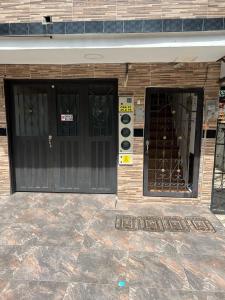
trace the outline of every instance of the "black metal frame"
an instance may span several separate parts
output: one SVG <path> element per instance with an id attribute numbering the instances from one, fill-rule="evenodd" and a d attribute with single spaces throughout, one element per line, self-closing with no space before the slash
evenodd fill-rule
<path id="1" fill-rule="evenodd" d="M 221 174 L 222 176 L 222 180 L 224 180 L 225 178 L 225 169 L 220 172 L 221 173 L 216 173 L 216 162 L 217 148 L 218 144 L 220 146 L 224 146 L 223 153 L 223 162 L 224 164 L 225 152 L 225 134 L 223 143 L 218 143 L 218 139 L 219 127 L 223 124 L 225 129 L 225 121 L 222 121 L 218 120 L 217 123 L 217 131 L 215 147 L 213 174 L 212 184 L 212 188 L 211 203 L 210 208 L 213 213 L 220 214 L 225 214 L 225 186 L 222 186 L 221 189 L 216 191 L 216 190 L 214 187 L 215 178 L 217 174 Z M 218 198 L 216 193 L 222 193 L 218 195 L 221 196 L 223 196 Z"/>
<path id="2" fill-rule="evenodd" d="M 146 88 L 145 107 L 145 122 L 144 143 L 144 147 L 143 151 L 144 155 L 143 186 L 143 192 L 144 196 L 161 197 L 187 198 L 197 198 L 198 196 L 199 167 L 200 167 L 201 144 L 203 117 L 204 90 L 201 88 L 171 88 L 167 87 L 163 88 L 158 88 L 152 87 L 154 88 Z M 193 187 L 192 192 L 150 192 L 148 189 L 148 157 L 145 150 L 145 142 L 148 138 L 148 129 L 149 125 L 148 112 L 150 108 L 150 97 L 152 93 L 160 92 L 161 90 L 165 93 L 173 93 L 177 92 L 182 93 L 195 93 L 198 97 L 198 101 L 196 119 L 195 147 L 193 175 Z"/>
<path id="3" fill-rule="evenodd" d="M 7 134 L 8 140 L 9 165 L 10 183 L 10 193 L 12 194 L 16 192 L 15 171 L 14 167 L 14 163 L 13 156 L 14 158 L 13 139 L 13 119 L 14 111 L 12 103 L 10 100 L 12 96 L 12 90 L 11 88 L 13 84 L 27 84 L 27 85 L 36 83 L 37 84 L 46 83 L 53 85 L 58 82 L 63 83 L 77 83 L 75 84 L 84 83 L 104 83 L 109 82 L 115 85 L 116 91 L 116 97 L 114 107 L 114 119 L 116 131 L 115 136 L 115 150 L 118 154 L 118 78 L 83 78 L 81 79 L 5 79 L 4 82 L 5 99 L 6 107 Z M 116 194 L 118 189 L 117 182 L 117 164 L 118 158 L 116 158 L 115 165 L 115 176 Z M 51 191 L 47 193 L 52 193 Z"/>

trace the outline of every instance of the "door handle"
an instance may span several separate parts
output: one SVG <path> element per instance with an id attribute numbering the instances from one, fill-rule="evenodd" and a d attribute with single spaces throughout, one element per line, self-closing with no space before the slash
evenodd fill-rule
<path id="1" fill-rule="evenodd" d="M 148 154 L 149 150 L 150 141 L 148 139 L 145 141 L 146 147 L 146 154 Z"/>
<path id="2" fill-rule="evenodd" d="M 48 138 L 49 148 L 52 148 L 52 135 L 49 135 Z"/>

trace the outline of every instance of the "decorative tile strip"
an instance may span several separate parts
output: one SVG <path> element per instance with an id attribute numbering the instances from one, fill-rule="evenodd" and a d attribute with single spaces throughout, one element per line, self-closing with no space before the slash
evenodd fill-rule
<path id="1" fill-rule="evenodd" d="M 173 232 L 188 232 L 192 231 L 203 232 L 217 232 L 213 226 L 210 221 L 203 217 L 196 216 L 190 217 L 184 217 L 184 218 L 177 216 L 167 216 L 163 217 L 155 216 L 139 216 L 137 217 L 129 215 L 116 215 L 115 227 L 117 230 L 130 231 L 135 231 L 139 230 L 151 232 L 162 232 L 166 231 Z"/>
<path id="2" fill-rule="evenodd" d="M 176 216 L 171 216 L 166 217 L 163 217 L 163 224 L 166 231 L 175 232 L 189 232 L 190 230 L 190 228 L 187 223 L 186 220 L 180 217 Z"/>
<path id="3" fill-rule="evenodd" d="M 63 22 L 63 21 L 44 24 L 40 22 L 33 22 L 25 23 L 21 22 L 15 23 L 0 23 L 0 36 L 10 35 L 8 36 L 19 35 L 36 35 L 69 34 L 94 34 L 98 33 L 102 34 L 105 33 L 109 34 L 122 33 L 144 33 L 174 32 L 191 32 L 214 31 L 224 31 L 224 18 L 193 18 L 183 19 L 179 18 L 173 19 L 155 19 L 123 20 L 111 21 L 107 20 L 93 21 L 75 21 Z"/>
<path id="4" fill-rule="evenodd" d="M 116 216 L 116 219 L 115 228 L 119 230 L 132 231 L 138 230 L 138 221 L 136 217 L 127 215 L 123 215 L 119 216 Z"/>
<path id="5" fill-rule="evenodd" d="M 154 232 L 162 232 L 164 231 L 164 227 L 162 221 L 163 220 L 159 217 L 151 216 L 145 216 L 141 217 L 138 217 L 138 229 L 140 230 Z"/>
<path id="6" fill-rule="evenodd" d="M 202 217 L 195 216 L 193 217 L 186 217 L 186 220 L 191 229 L 194 229 L 195 231 L 206 232 L 216 232 L 216 231 L 212 224 L 206 218 Z"/>

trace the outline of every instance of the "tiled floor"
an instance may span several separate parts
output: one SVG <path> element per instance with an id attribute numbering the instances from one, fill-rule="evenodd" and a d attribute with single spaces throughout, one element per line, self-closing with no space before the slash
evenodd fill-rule
<path id="1" fill-rule="evenodd" d="M 218 215 L 220 214 L 216 215 L 216 216 L 220 221 L 223 225 L 225 228 L 225 215 Z"/>
<path id="2" fill-rule="evenodd" d="M 218 219 L 204 206 L 161 204 L 128 204 L 120 201 L 115 210 L 115 197 L 108 195 L 35 194 L 18 193 L 10 198 L 6 197 L 0 198 L 0 299 L 31 300 L 59 299 L 70 300 L 137 300 L 141 299 L 170 300 L 214 300 L 225 299 L 225 229 Z M 115 218 L 117 214 L 173 216 L 189 216 L 198 215 L 206 217 L 210 220 L 216 229 L 217 233 L 201 233 L 197 232 L 179 233 L 154 233 L 139 231 L 135 232 L 119 231 L 115 229 Z M 125 287 L 118 287 L 118 281 L 126 281 Z"/>

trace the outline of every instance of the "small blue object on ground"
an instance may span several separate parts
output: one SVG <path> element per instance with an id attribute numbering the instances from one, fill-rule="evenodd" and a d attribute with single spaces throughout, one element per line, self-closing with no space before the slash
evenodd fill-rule
<path id="1" fill-rule="evenodd" d="M 126 286 L 126 282 L 124 281 L 119 281 L 118 284 L 119 287 L 125 287 Z"/>

